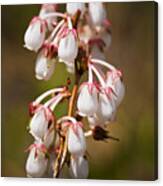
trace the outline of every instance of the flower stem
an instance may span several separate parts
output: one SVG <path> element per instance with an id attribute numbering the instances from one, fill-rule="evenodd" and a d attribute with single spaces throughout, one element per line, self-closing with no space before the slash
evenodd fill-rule
<path id="1" fill-rule="evenodd" d="M 78 89 L 78 85 L 76 84 L 75 84 L 72 91 L 72 95 L 70 99 L 69 103 L 68 116 L 72 116 L 73 115 L 74 105 L 75 100 L 77 93 Z"/>
<path id="2" fill-rule="evenodd" d="M 57 178 L 58 177 L 59 177 L 60 172 L 65 162 L 67 154 L 67 148 L 68 136 L 67 131 L 66 131 L 64 136 L 60 136 L 60 149 L 56 160 L 54 166 L 54 172 L 53 177 Z M 78 74 L 77 65 L 75 64 L 75 84 L 74 84 L 73 88 L 69 102 L 68 111 L 68 117 L 72 117 L 74 114 L 74 110 L 76 103 L 76 99 L 79 85 L 80 77 L 82 77 Z M 77 60 L 75 60 L 75 62 L 76 64 L 77 62 Z"/>
<path id="3" fill-rule="evenodd" d="M 110 70 L 115 70 L 115 67 L 108 63 L 104 61 L 97 59 L 91 59 L 91 62 L 102 65 L 103 66 L 104 66 Z"/>
<path id="4" fill-rule="evenodd" d="M 64 164 L 66 160 L 68 150 L 67 152 L 67 148 L 68 138 L 67 129 L 64 136 L 60 136 L 60 147 L 56 160 L 54 164 L 54 170 L 53 177 L 58 178 Z M 81 75 L 80 75 L 77 63 L 77 59 L 75 59 L 75 81 L 71 95 L 70 100 L 69 98 L 68 115 L 69 117 L 73 117 L 75 105 L 76 104 L 76 100 L 78 89 L 80 79 Z M 80 17 L 80 11 L 76 16 L 76 18 L 74 22 L 72 23 L 76 26 L 77 25 L 78 17 Z"/>

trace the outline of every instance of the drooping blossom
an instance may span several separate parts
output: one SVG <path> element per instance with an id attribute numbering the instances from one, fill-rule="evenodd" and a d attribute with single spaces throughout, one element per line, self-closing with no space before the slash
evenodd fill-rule
<path id="1" fill-rule="evenodd" d="M 116 96 L 114 96 L 115 101 L 117 106 L 120 106 L 118 105 L 122 102 L 125 92 L 125 88 L 123 83 L 121 79 L 122 75 L 122 73 L 121 72 L 117 70 L 112 70 L 114 71 L 110 71 L 107 73 L 107 77 L 106 81 L 107 85 L 111 85 L 115 88 L 114 89 Z"/>
<path id="2" fill-rule="evenodd" d="M 82 83 L 81 88 L 77 102 L 77 107 L 81 115 L 86 116 L 84 115 L 89 116 L 90 116 L 94 114 L 97 110 L 98 106 L 98 91 L 96 85 L 92 84 L 94 83 L 89 83 L 87 82 L 83 84 Z"/>
<path id="3" fill-rule="evenodd" d="M 82 156 L 76 157 L 71 156 L 70 163 L 70 173 L 72 177 L 72 178 L 81 179 L 86 179 L 88 177 L 89 171 L 88 162 L 85 157 Z"/>
<path id="4" fill-rule="evenodd" d="M 115 112 L 116 106 L 114 101 L 112 97 L 108 97 L 106 94 L 100 93 L 99 96 L 99 105 L 97 113 L 97 116 L 103 120 L 105 120 L 106 121 L 111 119 L 114 112 Z"/>
<path id="5" fill-rule="evenodd" d="M 46 26 L 46 21 L 44 20 L 39 17 L 34 17 L 28 27 L 24 36 L 25 47 L 30 50 L 37 52 L 40 49 L 44 42 L 46 33 L 47 25 Z"/>
<path id="6" fill-rule="evenodd" d="M 26 163 L 26 170 L 28 177 L 42 177 L 44 174 L 46 170 L 48 162 L 48 158 L 47 160 L 45 153 L 46 153 L 46 148 L 43 144 L 35 143 L 34 144 L 30 146 L 29 150 L 30 150 Z"/>
<path id="7" fill-rule="evenodd" d="M 36 111 L 34 115 L 31 120 L 29 127 L 30 127 L 30 132 L 36 139 L 39 138 L 43 139 L 46 133 L 48 133 L 49 129 L 53 124 L 54 117 L 52 113 L 49 108 L 43 107 L 45 106 L 40 106 Z"/>
<path id="8" fill-rule="evenodd" d="M 58 55 L 60 59 L 66 62 L 72 63 L 75 59 L 77 57 L 78 49 L 77 36 L 76 38 L 75 30 L 67 30 L 66 29 L 65 34 L 60 40 L 58 48 Z"/>
<path id="9" fill-rule="evenodd" d="M 40 54 L 39 54 L 36 60 L 35 71 L 35 75 L 38 80 L 49 80 L 53 74 L 55 67 L 55 61 L 54 59 L 50 59 L 47 57 L 42 53 Z"/>
<path id="10" fill-rule="evenodd" d="M 75 123 L 70 123 L 70 125 L 68 129 L 68 149 L 71 154 L 75 156 L 80 156 L 84 155 L 86 148 L 86 143 L 83 130 L 82 125 L 82 123 L 81 122 L 77 122 Z"/>

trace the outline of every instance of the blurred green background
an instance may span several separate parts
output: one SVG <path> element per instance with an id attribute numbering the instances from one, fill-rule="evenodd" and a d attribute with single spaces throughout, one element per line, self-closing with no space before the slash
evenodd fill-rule
<path id="1" fill-rule="evenodd" d="M 120 142 L 110 141 L 108 143 L 95 141 L 88 139 L 88 151 L 90 155 L 89 161 L 90 165 L 90 179 L 117 179 L 154 180 L 157 167 L 156 147 L 157 139 L 156 132 L 157 122 L 154 117 L 154 37 L 154 3 L 150 2 L 142 3 L 106 3 L 109 17 L 112 23 L 112 43 L 111 47 L 108 51 L 108 60 L 113 64 L 122 69 L 124 76 L 124 80 L 126 87 L 126 94 L 124 100 L 117 113 L 117 121 L 109 126 L 110 135 L 120 138 Z M 32 137 L 27 133 L 26 128 L 29 122 L 28 109 L 28 103 L 44 91 L 58 85 L 63 84 L 69 75 L 62 64 L 57 65 L 55 73 L 50 81 L 44 82 L 36 80 L 34 76 L 34 70 L 36 54 L 29 51 L 23 48 L 23 36 L 28 24 L 32 17 L 38 13 L 40 5 L 16 5 L 4 6 L 3 4 L 2 9 L 2 88 L 2 168 L 2 176 L 15 177 L 25 177 L 24 167 L 27 154 L 23 151 L 32 141 Z M 60 115 L 66 111 L 60 106 L 57 110 L 57 114 Z"/>

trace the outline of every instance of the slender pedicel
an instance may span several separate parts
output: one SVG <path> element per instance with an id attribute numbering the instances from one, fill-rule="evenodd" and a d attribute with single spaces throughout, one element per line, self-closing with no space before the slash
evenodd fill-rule
<path id="1" fill-rule="evenodd" d="M 90 66 L 94 72 L 97 77 L 99 81 L 102 86 L 102 87 L 106 87 L 106 84 L 103 78 L 98 71 L 94 66 L 90 64 Z"/>
<path id="2" fill-rule="evenodd" d="M 89 83 L 93 83 L 93 75 L 91 65 L 88 65 L 88 81 Z"/>
<path id="3" fill-rule="evenodd" d="M 72 22 L 70 17 L 69 16 L 67 17 L 68 27 L 71 31 L 73 28 Z"/>
<path id="4" fill-rule="evenodd" d="M 57 123 L 59 124 L 65 122 L 70 121 L 75 124 L 77 122 L 75 118 L 70 116 L 64 116 L 58 120 Z"/>
<path id="5" fill-rule="evenodd" d="M 65 21 L 64 19 L 60 21 L 54 29 L 49 38 L 48 41 L 51 41 L 57 33 L 62 26 L 64 25 Z"/>
<path id="6" fill-rule="evenodd" d="M 53 41 L 52 41 L 53 44 L 57 44 L 59 40 L 61 39 L 61 35 L 65 28 L 66 27 L 64 23 L 60 28 L 60 30 L 57 33 Z M 65 23 L 65 22 L 64 22 Z"/>
<path id="7" fill-rule="evenodd" d="M 61 94 L 60 94 L 56 96 L 55 96 L 49 100 L 44 104 L 45 107 L 49 107 L 50 109 L 50 106 L 56 102 L 56 100 L 60 98 L 61 96 Z"/>
<path id="8" fill-rule="evenodd" d="M 34 104 L 38 105 L 36 104 L 38 104 L 44 99 L 48 96 L 52 94 L 58 93 L 64 91 L 65 89 L 65 87 L 61 88 L 55 88 L 47 91 L 38 97 L 33 103 Z"/>
<path id="9" fill-rule="evenodd" d="M 103 66 L 104 66 L 110 70 L 116 70 L 115 67 L 108 63 L 104 61 L 97 59 L 92 58 L 92 59 L 89 60 L 93 63 L 99 64 Z"/>
<path id="10" fill-rule="evenodd" d="M 92 130 L 89 130 L 84 133 L 85 137 L 87 137 L 92 136 L 93 132 Z"/>
<path id="11" fill-rule="evenodd" d="M 50 107 L 51 111 L 52 109 L 53 111 L 58 104 L 63 98 L 64 97 L 61 93 L 61 95 L 59 95 L 52 105 Z"/>

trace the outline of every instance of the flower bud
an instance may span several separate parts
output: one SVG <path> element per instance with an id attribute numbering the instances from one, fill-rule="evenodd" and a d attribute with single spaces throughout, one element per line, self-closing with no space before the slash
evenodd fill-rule
<path id="1" fill-rule="evenodd" d="M 92 2 L 94 3 L 89 3 L 89 13 L 91 21 L 92 24 L 96 27 L 100 26 L 102 25 L 104 20 L 106 17 L 106 12 L 104 8 L 103 3 L 99 2 Z"/>
<path id="2" fill-rule="evenodd" d="M 55 64 L 54 60 L 50 59 L 49 59 L 41 53 L 42 54 L 39 54 L 36 60 L 35 73 L 37 74 L 35 75 L 38 80 L 49 80 L 51 77 L 53 73 L 55 68 Z"/>
<path id="3" fill-rule="evenodd" d="M 40 139 L 44 140 L 45 135 L 48 133 L 51 128 L 53 121 L 53 115 L 51 111 L 49 109 L 42 106 L 42 107 L 37 110 L 31 120 L 30 124 L 29 128 L 30 126 L 30 132 L 36 139 Z"/>
<path id="4" fill-rule="evenodd" d="M 103 120 L 107 121 L 111 119 L 113 114 L 115 111 L 116 110 L 116 106 L 114 101 L 112 97 L 102 93 L 100 93 L 99 96 L 99 105 L 98 109 L 97 114 L 98 117 L 102 119 L 99 120 Z"/>
<path id="5" fill-rule="evenodd" d="M 67 62 L 71 62 L 74 61 L 74 60 L 77 56 L 78 50 L 78 46 L 77 39 L 74 33 L 70 29 L 67 34 L 62 38 L 60 40 L 58 50 L 58 55 L 60 59 Z"/>
<path id="6" fill-rule="evenodd" d="M 67 3 L 66 8 L 67 12 L 72 15 L 74 15 L 79 9 L 83 15 L 84 12 L 85 10 L 85 3 Z"/>
<path id="7" fill-rule="evenodd" d="M 42 177 L 44 174 L 46 170 L 48 161 L 47 158 L 46 158 L 44 153 L 38 149 L 36 148 L 38 147 L 33 147 L 30 151 L 30 152 L 27 159 L 26 166 L 26 171 L 28 176 L 31 177 Z"/>
<path id="8" fill-rule="evenodd" d="M 121 73 L 121 72 L 117 70 L 117 71 L 108 72 L 107 75 L 107 77 L 106 82 L 108 86 L 111 85 L 114 87 L 114 93 L 115 91 L 114 99 L 116 103 L 116 106 L 119 106 L 123 99 L 125 92 L 125 87 L 121 79 L 122 74 Z"/>
<path id="9" fill-rule="evenodd" d="M 83 84 L 81 88 L 77 102 L 77 107 L 79 111 L 80 114 L 84 116 L 87 115 L 85 116 L 90 116 L 94 114 L 97 110 L 98 106 L 97 95 L 98 92 L 96 87 L 95 85 L 86 83 L 87 84 Z"/>
<path id="10" fill-rule="evenodd" d="M 70 127 L 69 125 L 68 134 L 68 149 L 70 153 L 76 156 L 80 156 L 84 154 L 86 149 L 86 145 L 84 133 L 81 125 L 79 124 L 82 124 L 78 122 L 76 123 L 72 123 Z"/>
<path id="11" fill-rule="evenodd" d="M 88 176 L 89 171 L 88 162 L 83 156 L 78 156 L 80 157 L 71 157 L 70 164 L 70 173 L 72 177 L 73 178 L 82 179 L 86 179 Z"/>
<path id="12" fill-rule="evenodd" d="M 28 49 L 36 52 L 40 49 L 44 42 L 45 38 L 46 30 L 46 26 L 45 21 L 41 19 L 38 17 L 34 17 L 29 25 L 29 26 L 26 31 L 25 34 L 24 38 L 25 46 Z"/>

